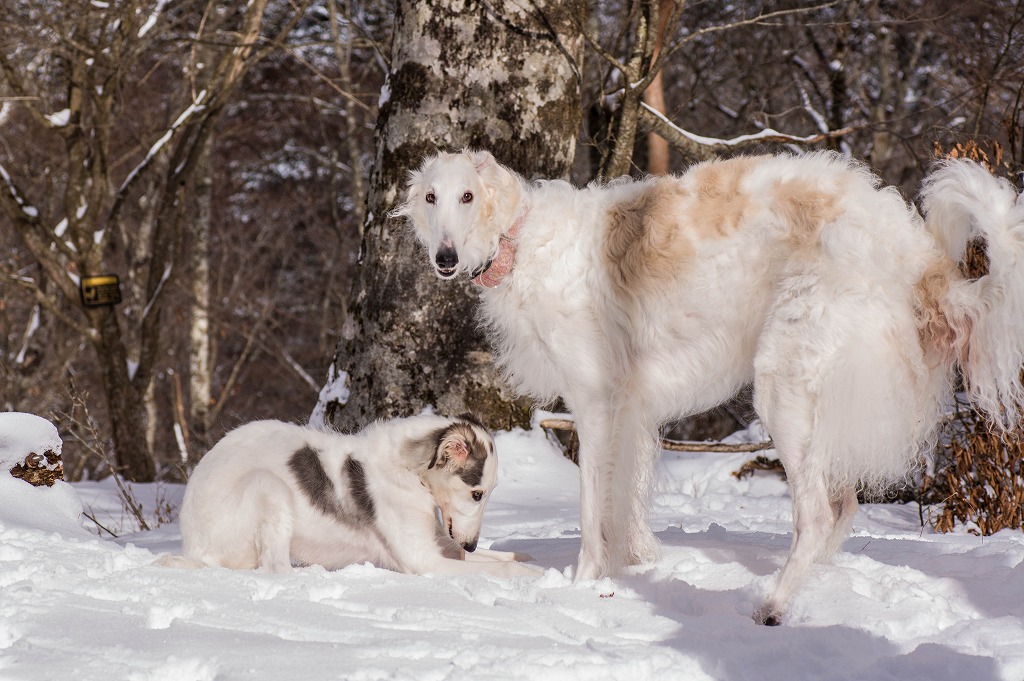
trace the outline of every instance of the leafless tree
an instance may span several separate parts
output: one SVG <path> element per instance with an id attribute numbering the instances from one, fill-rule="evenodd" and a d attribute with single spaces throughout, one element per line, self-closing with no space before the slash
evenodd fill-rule
<path id="1" fill-rule="evenodd" d="M 28 158 L 4 158 L 1 167 L 0 207 L 22 242 L 69 305 L 60 305 L 42 289 L 40 278 L 8 273 L 35 295 L 37 301 L 92 344 L 100 370 L 118 468 L 130 480 L 153 480 L 156 470 L 145 439 L 143 397 L 150 383 L 160 341 L 162 307 L 168 281 L 176 266 L 175 247 L 180 239 L 185 190 L 214 124 L 250 67 L 277 47 L 302 15 L 302 3 L 275 17 L 268 17 L 268 0 L 209 4 L 132 1 L 114 4 L 82 2 L 17 2 L 5 5 L 0 23 L 3 29 L 0 68 L 5 88 L 17 98 L 25 133 L 54 138 L 44 162 L 62 172 L 40 182 Z M 134 251 L 127 284 L 135 286 L 135 305 L 90 307 L 78 306 L 82 278 L 118 271 L 116 264 L 126 249 Z M 204 89 L 197 89 L 166 49 L 199 40 L 216 46 Z M 147 100 L 147 79 L 164 69 L 168 90 L 160 94 L 166 123 L 139 119 L 137 106 Z M 189 22 L 200 15 L 204 20 L 198 27 Z M 137 220 L 143 223 L 137 231 L 128 224 Z"/>

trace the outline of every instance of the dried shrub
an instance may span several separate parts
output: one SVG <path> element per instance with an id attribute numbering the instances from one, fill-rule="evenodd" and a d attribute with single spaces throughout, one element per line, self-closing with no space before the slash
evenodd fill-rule
<path id="1" fill-rule="evenodd" d="M 1020 429 L 1005 433 L 994 431 L 982 416 L 970 405 L 958 397 L 954 416 L 947 424 L 937 446 L 934 473 L 924 476 L 916 499 L 924 506 L 929 505 L 928 519 L 937 531 L 950 532 L 959 524 L 967 527 L 970 532 L 988 535 L 1005 528 L 1021 528 L 1024 523 L 1024 435 Z M 996 175 L 1010 175 L 1010 165 L 1005 159 L 1002 146 L 995 142 L 983 146 L 970 140 L 953 145 L 947 152 L 935 143 L 935 157 L 970 159 L 979 163 Z M 974 279 L 988 274 L 988 262 L 983 241 L 975 240 L 969 244 L 961 269 L 965 276 Z"/>
<path id="2" fill-rule="evenodd" d="M 936 472 L 923 480 L 920 502 L 930 505 L 929 520 L 938 532 L 949 532 L 959 525 L 976 534 L 988 535 L 1007 528 L 1018 529 L 1024 526 L 1024 435 L 1019 429 L 1006 433 L 995 432 L 980 414 L 966 403 L 958 402 L 957 413 L 947 429 L 948 439 L 937 452 Z"/>
<path id="3" fill-rule="evenodd" d="M 981 164 L 995 175 L 1010 168 L 1010 164 L 1005 157 L 1003 146 L 996 141 L 981 146 L 976 140 L 968 140 L 964 142 L 956 142 L 947 151 L 937 142 L 933 142 L 933 149 L 936 158 L 960 159 L 968 159 Z"/>

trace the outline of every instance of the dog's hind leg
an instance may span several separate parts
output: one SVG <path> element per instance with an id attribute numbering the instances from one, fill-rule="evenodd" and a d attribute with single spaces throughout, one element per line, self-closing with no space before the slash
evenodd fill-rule
<path id="1" fill-rule="evenodd" d="M 778 455 L 786 470 L 792 501 L 794 532 L 789 556 L 778 577 L 773 592 L 755 614 L 755 621 L 768 625 L 780 624 L 790 601 L 804 580 L 811 566 L 825 558 L 831 534 L 837 519 L 820 459 L 811 447 L 814 408 L 813 398 L 799 382 L 777 380 L 761 375 L 757 387 L 758 411 L 771 433 Z"/>
<path id="2" fill-rule="evenodd" d="M 853 521 L 858 509 L 858 501 L 856 487 L 849 484 L 833 494 L 830 500 L 833 512 L 833 523 L 822 560 L 830 559 L 839 549 L 852 530 Z"/>
<path id="3" fill-rule="evenodd" d="M 784 455 L 778 450 L 787 470 L 792 499 L 794 530 L 790 553 L 778 577 L 774 590 L 755 616 L 755 620 L 766 625 L 779 625 L 790 601 L 805 579 L 812 564 L 826 559 L 833 528 L 833 514 L 825 481 L 819 476 L 800 469 L 806 465 L 807 453 L 797 448 Z"/>
<path id="4" fill-rule="evenodd" d="M 290 559 L 290 542 L 292 534 L 293 519 L 290 513 L 286 515 L 267 516 L 259 529 L 259 568 L 264 571 L 272 573 L 287 573 L 293 571 Z"/>
<path id="5" fill-rule="evenodd" d="M 625 565 L 639 565 L 656 561 L 660 554 L 660 546 L 649 525 L 649 508 L 659 450 L 657 432 L 645 416 L 638 400 L 625 398 L 618 401 L 621 407 L 616 415 L 614 461 L 610 480 L 613 508 L 609 522 L 612 529 L 606 538 L 608 546 L 610 568 L 614 570 Z"/>
<path id="6" fill-rule="evenodd" d="M 231 567 L 254 567 L 270 573 L 286 573 L 292 570 L 290 559 L 290 545 L 294 523 L 294 514 L 291 491 L 286 483 L 270 472 L 257 470 L 249 473 L 239 481 L 238 505 L 233 511 L 236 518 L 245 519 L 244 525 L 235 525 L 236 534 L 232 537 L 222 537 L 223 544 L 214 550 L 221 554 L 218 563 Z M 254 561 L 255 565 L 238 564 L 240 557 L 248 555 L 247 561 Z"/>

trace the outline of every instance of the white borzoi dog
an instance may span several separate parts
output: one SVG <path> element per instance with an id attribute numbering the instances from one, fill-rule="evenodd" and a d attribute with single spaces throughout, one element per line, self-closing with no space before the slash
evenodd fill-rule
<path id="1" fill-rule="evenodd" d="M 362 561 L 404 573 L 446 575 L 485 573 L 498 576 L 537 576 L 541 571 L 516 561 L 529 556 L 476 548 L 485 506 L 497 479 L 497 460 L 492 437 L 479 421 L 467 414 L 454 419 L 430 415 L 374 423 L 358 434 L 346 435 L 275 421 L 259 421 L 236 428 L 219 441 L 197 465 L 188 482 L 180 515 L 184 556 L 164 556 L 157 562 L 170 567 L 220 566 L 288 573 L 294 565 L 320 565 L 331 570 Z"/>
<path id="2" fill-rule="evenodd" d="M 646 520 L 662 422 L 719 405 L 752 380 L 757 410 L 788 473 L 795 528 L 791 550 L 772 593 L 754 615 L 759 622 L 777 625 L 812 563 L 826 561 L 848 535 L 857 506 L 858 484 L 876 490 L 906 477 L 933 436 L 958 365 L 972 400 L 998 424 L 1016 422 L 1024 396 L 1019 378 L 1024 351 L 1024 207 L 1011 186 L 969 161 L 946 162 L 926 181 L 923 198 L 926 220 L 893 189 L 883 189 L 867 168 L 833 154 L 747 157 L 699 164 L 682 175 L 577 188 L 563 181 L 528 182 L 483 151 L 430 156 L 410 178 L 405 202 L 394 213 L 409 218 L 439 277 L 449 279 L 466 272 L 480 288 L 483 317 L 506 379 L 520 391 L 545 402 L 561 396 L 574 415 L 580 438 L 581 542 L 576 579 L 597 579 L 623 565 L 651 561 L 660 550 Z M 976 281 L 966 281 L 957 268 L 971 234 L 987 238 L 992 272 Z"/>

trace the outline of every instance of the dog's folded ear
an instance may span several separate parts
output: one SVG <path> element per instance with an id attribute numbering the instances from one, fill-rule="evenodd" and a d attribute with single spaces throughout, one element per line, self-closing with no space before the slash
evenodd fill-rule
<path id="1" fill-rule="evenodd" d="M 444 433 L 440 439 L 428 468 L 454 466 L 460 466 L 464 465 L 469 455 L 469 446 L 464 436 L 455 429 L 449 428 Z"/>
<path id="2" fill-rule="evenodd" d="M 462 152 L 466 154 L 478 172 L 482 172 L 496 162 L 492 154 L 485 150 L 476 150 L 466 149 Z"/>

